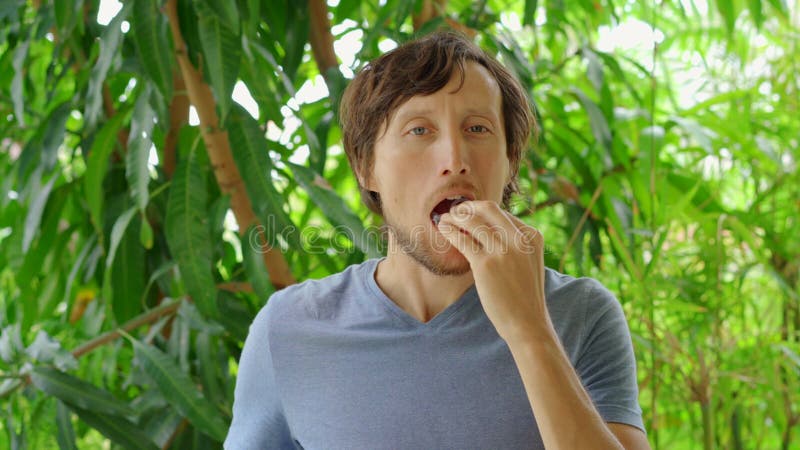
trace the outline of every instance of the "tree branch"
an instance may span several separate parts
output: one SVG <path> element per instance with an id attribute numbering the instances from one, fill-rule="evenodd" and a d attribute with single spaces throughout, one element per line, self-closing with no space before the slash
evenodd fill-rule
<path id="1" fill-rule="evenodd" d="M 98 347 L 117 339 L 121 336 L 120 330 L 129 332 L 143 325 L 154 322 L 162 317 L 168 316 L 174 314 L 181 304 L 181 300 L 176 300 L 161 305 L 145 313 L 130 320 L 118 329 L 107 332 L 81 345 L 72 351 L 72 354 L 76 359 Z"/>
<path id="2" fill-rule="evenodd" d="M 310 16 L 310 28 L 309 39 L 313 56 L 317 64 L 319 70 L 323 77 L 327 79 L 327 73 L 329 69 L 338 67 L 338 60 L 333 47 L 333 37 L 330 31 L 331 26 L 328 16 L 328 7 L 325 0 L 309 0 L 308 4 Z"/>
<path id="3" fill-rule="evenodd" d="M 168 133 L 165 138 L 163 153 L 163 167 L 167 177 L 171 179 L 176 167 L 176 149 L 180 128 L 188 122 L 190 101 L 186 93 L 186 87 L 182 76 L 178 70 L 173 71 L 174 94 L 169 106 L 169 114 L 170 120 Z"/>
<path id="4" fill-rule="evenodd" d="M 187 55 L 187 48 L 180 29 L 176 4 L 176 0 L 168 0 L 164 8 L 172 35 L 177 59 L 190 101 L 196 108 L 200 122 L 202 134 L 217 182 L 223 193 L 231 196 L 231 207 L 242 235 L 252 225 L 258 223 L 258 220 L 238 169 L 235 164 L 226 131 L 219 129 L 219 121 L 216 111 L 216 104 L 210 88 L 204 81 L 201 72 L 192 65 Z M 281 252 L 264 244 L 264 248 L 268 249 L 264 254 L 264 259 L 272 284 L 279 289 L 296 282 Z"/>

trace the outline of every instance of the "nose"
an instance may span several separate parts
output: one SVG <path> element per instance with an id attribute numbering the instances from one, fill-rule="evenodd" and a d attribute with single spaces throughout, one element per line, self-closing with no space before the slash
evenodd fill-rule
<path id="1" fill-rule="evenodd" d="M 468 159 L 467 150 L 461 133 L 453 131 L 443 134 L 441 144 L 440 153 L 441 153 L 439 173 L 444 176 L 456 174 L 465 175 L 470 173 L 470 165 Z"/>

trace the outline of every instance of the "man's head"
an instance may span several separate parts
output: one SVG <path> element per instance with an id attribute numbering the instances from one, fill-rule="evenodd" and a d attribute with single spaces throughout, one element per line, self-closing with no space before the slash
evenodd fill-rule
<path id="1" fill-rule="evenodd" d="M 528 144 L 530 133 L 536 126 L 526 94 L 517 80 L 500 64 L 463 36 L 450 32 L 438 32 L 401 46 L 385 54 L 363 68 L 345 91 L 340 107 L 340 119 L 345 150 L 358 179 L 362 198 L 369 209 L 383 216 L 382 200 L 377 193 L 367 188 L 366 182 L 372 174 L 375 144 L 385 130 L 392 116 L 400 106 L 413 97 L 430 95 L 440 90 L 455 76 L 460 76 L 463 82 L 465 65 L 471 61 L 485 68 L 500 88 L 502 100 L 502 116 L 510 174 L 509 181 L 504 190 L 503 203 L 507 202 L 512 192 L 516 191 L 516 176 L 520 161 Z"/>

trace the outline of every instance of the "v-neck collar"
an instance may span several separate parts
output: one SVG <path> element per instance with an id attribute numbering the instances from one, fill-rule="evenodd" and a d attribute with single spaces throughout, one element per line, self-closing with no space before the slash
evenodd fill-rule
<path id="1" fill-rule="evenodd" d="M 376 297 L 378 302 L 386 308 L 389 312 L 402 321 L 412 327 L 420 329 L 437 329 L 443 327 L 461 311 L 478 301 L 477 291 L 474 283 L 455 301 L 426 322 L 421 321 L 411 315 L 390 298 L 386 294 L 380 287 L 375 279 L 375 275 L 378 265 L 383 258 L 377 258 L 370 261 L 371 265 L 366 268 L 364 281 L 368 290 Z"/>

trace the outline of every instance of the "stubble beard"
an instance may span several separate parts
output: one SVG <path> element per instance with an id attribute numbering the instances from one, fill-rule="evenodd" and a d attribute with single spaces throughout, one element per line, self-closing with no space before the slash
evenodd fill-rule
<path id="1" fill-rule="evenodd" d="M 470 271 L 469 262 L 460 254 L 457 262 L 446 263 L 446 254 L 451 251 L 451 246 L 442 235 L 432 243 L 433 230 L 429 228 L 417 227 L 410 231 L 394 224 L 389 218 L 385 217 L 385 227 L 394 243 L 396 248 L 389 247 L 389 251 L 401 251 L 433 274 L 439 276 L 457 276 L 462 275 Z"/>

